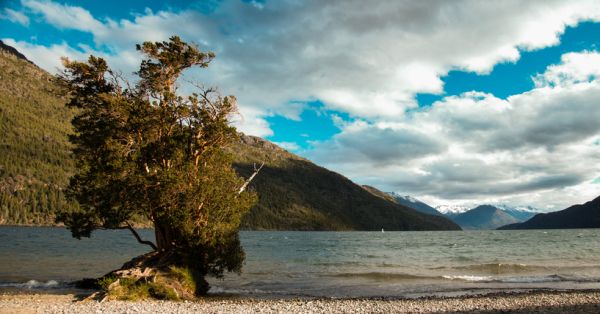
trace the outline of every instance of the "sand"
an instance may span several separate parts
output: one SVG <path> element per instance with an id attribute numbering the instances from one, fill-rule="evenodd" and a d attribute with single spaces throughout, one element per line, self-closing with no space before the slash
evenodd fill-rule
<path id="1" fill-rule="evenodd" d="M 93 301 L 78 301 L 82 298 L 73 294 L 56 295 L 46 294 L 26 294 L 0 295 L 0 313 L 600 313 L 600 291 L 535 291 L 531 292 L 503 293 L 484 295 L 449 297 L 431 297 L 415 299 L 395 299 L 383 298 L 361 299 L 258 299 L 235 297 L 211 297 L 194 301 L 173 302 L 169 301 L 107 301 L 103 302 Z"/>

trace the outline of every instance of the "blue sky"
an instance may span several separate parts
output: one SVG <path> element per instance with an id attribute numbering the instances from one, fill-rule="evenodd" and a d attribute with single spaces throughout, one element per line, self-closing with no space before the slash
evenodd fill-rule
<path id="1" fill-rule="evenodd" d="M 219 86 L 223 93 L 237 95 L 241 114 L 234 122 L 242 131 L 265 138 L 363 184 L 418 197 L 434 205 L 449 204 L 504 203 L 554 209 L 600 195 L 600 128 L 596 78 L 600 73 L 600 9 L 594 1 L 425 2 L 403 1 L 366 5 L 361 1 L 107 1 L 81 1 L 9 0 L 0 6 L 0 37 L 47 71 L 58 72 L 60 55 L 80 60 L 91 54 L 104 56 L 115 69 L 132 74 L 141 59 L 133 49 L 135 42 L 165 40 L 174 33 L 218 55 L 208 70 L 192 71 L 185 78 Z"/>

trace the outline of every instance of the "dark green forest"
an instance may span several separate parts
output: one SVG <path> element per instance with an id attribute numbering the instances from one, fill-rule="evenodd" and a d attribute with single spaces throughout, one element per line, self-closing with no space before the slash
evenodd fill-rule
<path id="1" fill-rule="evenodd" d="M 51 224 L 54 220 L 54 214 L 58 209 L 69 210 L 77 205 L 66 200 L 63 191 L 73 170 L 73 163 L 70 157 L 68 135 L 71 129 L 70 124 L 73 112 L 64 106 L 65 100 L 60 89 L 52 82 L 52 76 L 23 58 L 5 50 L 0 47 L 0 224 Z"/>

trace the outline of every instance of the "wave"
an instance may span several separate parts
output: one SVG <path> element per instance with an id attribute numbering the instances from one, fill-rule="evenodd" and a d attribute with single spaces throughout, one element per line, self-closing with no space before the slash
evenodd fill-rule
<path id="1" fill-rule="evenodd" d="M 344 273 L 324 274 L 324 276 L 346 279 L 363 279 L 380 281 L 431 280 L 452 280 L 469 282 L 490 283 L 511 283 L 515 284 L 522 283 L 540 283 L 563 282 L 575 282 L 579 283 L 588 282 L 600 282 L 600 277 L 588 277 L 565 275 L 552 274 L 546 275 L 533 275 L 511 276 L 480 275 L 462 274 L 443 275 L 437 276 L 417 275 L 402 273 L 370 272 L 360 272 L 356 273 Z"/>
<path id="2" fill-rule="evenodd" d="M 447 267 L 438 267 L 432 269 L 448 269 L 466 271 L 472 271 L 481 272 L 487 274 L 496 274 L 515 273 L 524 272 L 539 271 L 548 270 L 549 268 L 545 266 L 528 265 L 524 264 L 496 263 L 487 263 L 485 264 L 475 264 L 463 266 Z"/>
<path id="3" fill-rule="evenodd" d="M 329 277 L 346 278 L 357 278 L 370 279 L 375 280 L 382 281 L 395 280 L 393 281 L 402 280 L 410 280 L 439 279 L 442 277 L 436 276 L 429 276 L 415 275 L 403 273 L 372 272 L 361 272 L 357 273 L 341 273 L 325 274 Z"/>
<path id="4" fill-rule="evenodd" d="M 540 283 L 563 282 L 575 282 L 579 283 L 590 282 L 600 282 L 600 278 L 568 276 L 554 274 L 552 275 L 526 276 L 512 276 L 504 277 L 486 276 L 464 275 L 445 275 L 441 277 L 450 280 L 457 280 L 471 282 L 494 283 Z"/>
<path id="5" fill-rule="evenodd" d="M 30 280 L 26 282 L 0 282 L 0 288 L 8 288 L 31 289 L 46 289 L 61 288 L 67 286 L 55 280 L 50 280 L 45 282 L 41 281 L 34 280 Z"/>
<path id="6" fill-rule="evenodd" d="M 458 280 L 471 282 L 504 283 L 540 283 L 551 282 L 568 281 L 557 275 L 535 276 L 525 276 L 503 277 L 485 276 L 463 275 L 444 275 L 442 278 L 452 280 Z"/>

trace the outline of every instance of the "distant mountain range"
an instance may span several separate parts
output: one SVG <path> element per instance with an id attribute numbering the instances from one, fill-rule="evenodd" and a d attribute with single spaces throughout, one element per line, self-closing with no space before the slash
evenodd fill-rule
<path id="1" fill-rule="evenodd" d="M 489 205 L 481 205 L 465 212 L 449 216 L 449 218 L 461 226 L 464 230 L 483 229 L 494 229 L 505 225 L 519 222 L 519 220 L 501 209 L 497 207 Z"/>
<path id="2" fill-rule="evenodd" d="M 520 222 L 525 221 L 531 218 L 540 212 L 539 211 L 539 210 L 533 207 L 529 206 L 523 207 L 525 206 L 513 207 L 505 205 L 491 205 L 498 208 L 517 219 Z"/>
<path id="3" fill-rule="evenodd" d="M 462 213 L 467 211 L 473 207 L 457 205 L 439 205 L 434 208 L 439 212 L 440 212 L 445 215 L 449 215 Z"/>
<path id="4" fill-rule="evenodd" d="M 53 225 L 56 211 L 68 208 L 76 209 L 76 204 L 66 201 L 63 191 L 74 168 L 67 138 L 72 131 L 70 121 L 74 112 L 65 107 L 64 93 L 52 80 L 52 76 L 33 64 L 15 49 L 0 42 L 0 224 L 28 224 Z M 339 174 L 328 170 L 289 152 L 264 139 L 241 134 L 240 141 L 227 148 L 232 153 L 236 170 L 245 177 L 252 173 L 254 164 L 266 163 L 250 187 L 258 193 L 259 202 L 242 220 L 243 229 L 264 230 L 382 230 L 459 230 L 459 226 L 446 218 L 424 214 L 391 200 L 377 196 Z"/>
<path id="5" fill-rule="evenodd" d="M 535 208 L 528 206 L 511 207 L 503 204 L 491 205 L 482 205 L 471 208 L 464 206 L 442 205 L 435 208 L 411 196 L 406 196 L 393 192 L 388 192 L 389 196 L 395 201 L 400 204 L 431 215 L 445 216 L 458 224 L 464 229 L 495 229 L 504 225 L 526 221 L 536 215 L 537 211 Z"/>
<path id="6" fill-rule="evenodd" d="M 581 228 L 600 228 L 600 196 L 595 199 L 584 204 L 575 205 L 560 211 L 549 213 L 541 213 L 526 221 L 521 223 L 515 223 L 500 227 L 499 229 L 505 230 L 518 229 L 558 229 Z"/>

